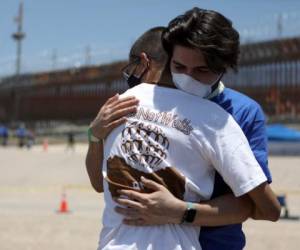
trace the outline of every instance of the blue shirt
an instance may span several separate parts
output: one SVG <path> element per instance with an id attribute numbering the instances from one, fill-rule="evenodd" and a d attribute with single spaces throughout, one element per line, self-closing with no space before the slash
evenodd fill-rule
<path id="1" fill-rule="evenodd" d="M 8 130 L 5 126 L 1 126 L 0 124 L 0 136 L 6 138 L 4 137 L 8 137 Z"/>
<path id="2" fill-rule="evenodd" d="M 16 136 L 19 138 L 25 138 L 25 137 L 27 133 L 26 129 L 21 127 L 19 128 L 18 128 L 16 132 Z"/>
<path id="3" fill-rule="evenodd" d="M 220 94 L 212 98 L 211 100 L 222 107 L 222 108 L 232 115 L 243 131 L 247 138 L 251 148 L 256 158 L 267 178 L 270 184 L 272 180 L 268 165 L 268 161 L 267 140 L 264 114 L 259 104 L 250 98 L 240 93 L 229 88 L 225 88 Z M 244 248 L 245 244 L 245 236 L 242 230 L 242 224 L 234 224 L 236 225 L 231 225 L 215 227 L 201 227 L 201 231 L 199 239 L 203 250 L 240 250 Z M 216 172 L 214 189 L 211 199 L 232 192 L 220 175 Z"/>

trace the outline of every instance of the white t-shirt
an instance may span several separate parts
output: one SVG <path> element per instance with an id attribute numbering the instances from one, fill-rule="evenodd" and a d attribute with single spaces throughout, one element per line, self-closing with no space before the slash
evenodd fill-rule
<path id="1" fill-rule="evenodd" d="M 135 115 L 129 117 L 127 123 L 113 130 L 105 141 L 103 166 L 105 207 L 103 217 L 103 229 L 100 236 L 99 249 L 115 249 L 125 250 L 132 249 L 150 250 L 162 249 L 166 250 L 201 249 L 198 239 L 200 228 L 195 226 L 166 224 L 167 225 L 139 227 L 122 225 L 123 217 L 114 211 L 116 204 L 111 198 L 118 195 L 116 190 L 120 188 L 129 188 L 146 192 L 140 182 L 141 176 L 154 180 L 165 186 L 177 197 L 183 200 L 194 202 L 210 199 L 213 191 L 215 171 L 219 172 L 237 197 L 244 194 L 266 181 L 266 177 L 254 157 L 247 140 L 239 126 L 228 113 L 214 103 L 198 97 L 190 95 L 176 89 L 166 88 L 150 84 L 143 83 L 125 92 L 122 97 L 133 95 L 140 100 L 138 111 Z"/>

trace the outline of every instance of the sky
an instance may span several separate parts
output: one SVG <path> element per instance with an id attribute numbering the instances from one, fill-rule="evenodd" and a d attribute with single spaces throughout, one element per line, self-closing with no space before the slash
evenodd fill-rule
<path id="1" fill-rule="evenodd" d="M 32 72 L 72 67 L 79 67 L 87 63 L 92 64 L 101 64 L 126 59 L 131 45 L 146 30 L 155 26 L 166 26 L 170 20 L 195 6 L 218 11 L 233 21 L 235 28 L 240 32 L 242 42 L 254 41 L 275 38 L 278 34 L 277 24 L 280 14 L 282 22 L 282 36 L 300 36 L 300 0 L 253 0 L 249 1 L 243 0 L 190 0 L 24 0 L 24 31 L 26 35 L 22 46 L 23 50 L 21 72 Z M 20 0 L 0 0 L 0 77 L 15 73 L 16 44 L 10 36 L 16 31 L 17 27 L 13 17 L 17 16 Z"/>

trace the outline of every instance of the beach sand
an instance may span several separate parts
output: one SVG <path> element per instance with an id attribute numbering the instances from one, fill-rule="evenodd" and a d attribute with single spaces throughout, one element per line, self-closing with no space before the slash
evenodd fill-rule
<path id="1" fill-rule="evenodd" d="M 102 194 L 98 194 L 91 188 L 85 167 L 85 156 L 87 149 L 86 143 L 75 146 L 75 152 L 66 151 L 66 145 L 50 145 L 46 153 L 41 146 L 35 146 L 32 150 L 13 148 L 0 148 L 0 237 L 0 250 L 13 250 L 17 249 L 28 250 L 93 250 L 97 248 L 99 234 L 101 227 L 101 216 L 104 204 Z M 299 249 L 300 241 L 300 221 L 282 219 L 277 223 L 249 220 L 244 225 L 247 241 L 246 250 L 285 249 L 294 250 Z M 276 193 L 286 195 L 290 216 L 300 216 L 300 157 L 270 157 L 269 161 L 273 177 L 273 182 L 272 186 Z M 63 192 L 65 192 L 70 212 L 65 214 L 57 213 L 59 208 Z"/>

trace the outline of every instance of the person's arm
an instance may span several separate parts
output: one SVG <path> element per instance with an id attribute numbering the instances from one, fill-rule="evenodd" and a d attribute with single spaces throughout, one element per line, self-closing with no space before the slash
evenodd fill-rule
<path id="1" fill-rule="evenodd" d="M 86 158 L 86 167 L 87 171 L 91 184 L 95 191 L 99 192 L 99 193 L 103 192 L 103 178 L 102 171 L 103 151 L 103 145 L 102 141 L 98 143 L 93 142 L 89 142 L 89 146 Z"/>
<path id="2" fill-rule="evenodd" d="M 268 161 L 267 136 L 265 122 L 265 117 L 260 105 L 254 102 L 250 105 L 244 109 L 245 115 L 244 113 L 243 117 L 247 117 L 248 126 L 245 125 L 246 121 L 242 122 L 242 128 L 245 135 L 248 141 L 252 151 L 256 159 L 264 173 L 267 179 L 268 184 L 272 182 L 272 179 L 270 171 L 268 167 Z M 257 205 L 252 216 L 253 219 L 260 219 L 269 218 L 269 220 L 276 220 L 278 213 L 279 205 L 276 197 L 270 187 L 271 186 L 264 184 L 253 190 L 248 193 L 252 200 L 254 200 Z M 275 204 L 275 206 L 269 207 L 261 207 L 270 205 L 271 204 Z M 269 199 L 268 202 L 265 198 Z"/>
<path id="3" fill-rule="evenodd" d="M 260 220 L 265 220 L 276 221 L 280 218 L 281 207 L 276 196 L 267 182 L 265 182 L 254 189 L 248 193 L 249 196 L 255 205 L 254 208 L 253 212 L 251 216 L 253 219 Z"/>
<path id="4" fill-rule="evenodd" d="M 248 120 L 249 126 L 245 126 L 246 121 L 242 123 L 243 131 L 248 141 L 252 151 L 256 159 L 263 171 L 266 177 L 269 184 L 272 182 L 272 178 L 270 170 L 268 167 L 268 142 L 266 130 L 266 123 L 264 114 L 262 108 L 257 104 L 252 104 L 245 112 L 244 116 L 247 116 Z"/>
<path id="5" fill-rule="evenodd" d="M 136 105 L 138 104 L 138 100 L 134 97 L 119 98 L 118 94 L 107 100 L 105 104 L 101 108 L 99 112 L 96 117 L 90 125 L 93 136 L 99 139 L 99 142 L 89 142 L 89 146 L 88 151 L 86 157 L 86 167 L 87 171 L 92 187 L 98 192 L 103 192 L 103 178 L 102 173 L 103 151 L 103 141 L 110 132 L 116 127 L 120 125 L 126 121 L 126 115 L 136 111 Z"/>
<path id="6" fill-rule="evenodd" d="M 130 199 L 123 198 L 119 198 L 115 200 L 120 206 L 115 207 L 116 212 L 117 212 L 124 216 L 123 223 L 130 225 L 142 226 L 147 225 L 156 225 L 172 223 L 173 224 L 180 224 L 182 221 L 183 215 L 187 207 L 187 203 L 175 197 L 163 186 L 151 180 L 142 178 L 143 185 L 148 188 L 154 190 L 154 192 L 148 194 L 130 190 L 121 190 L 119 195 L 125 195 Z M 253 203 L 248 196 L 245 196 L 237 198 L 232 195 L 234 194 L 227 194 L 199 204 L 195 203 L 193 205 L 197 212 L 194 222 L 190 225 L 205 226 L 217 226 L 241 223 L 243 222 L 251 216 L 253 212 Z"/>
<path id="7" fill-rule="evenodd" d="M 237 198 L 231 194 L 227 194 L 199 204 L 195 203 L 193 205 L 197 212 L 194 222 L 190 225 L 205 226 L 217 226 L 241 223 L 251 217 L 255 219 L 268 220 L 274 221 L 278 220 L 280 213 L 280 206 L 276 198 L 273 194 L 268 184 L 264 183 L 249 192 L 249 195 L 245 195 Z M 120 205 L 114 209 L 124 217 L 123 223 L 130 225 L 142 226 L 147 225 L 157 225 L 170 223 L 175 224 L 180 224 L 184 213 L 187 207 L 186 202 L 178 199 L 171 194 L 165 187 L 153 181 L 142 178 L 143 185 L 155 191 L 149 194 L 128 190 L 120 190 L 120 194 L 128 197 L 130 199 L 124 198 L 118 198 L 114 200 Z"/>

